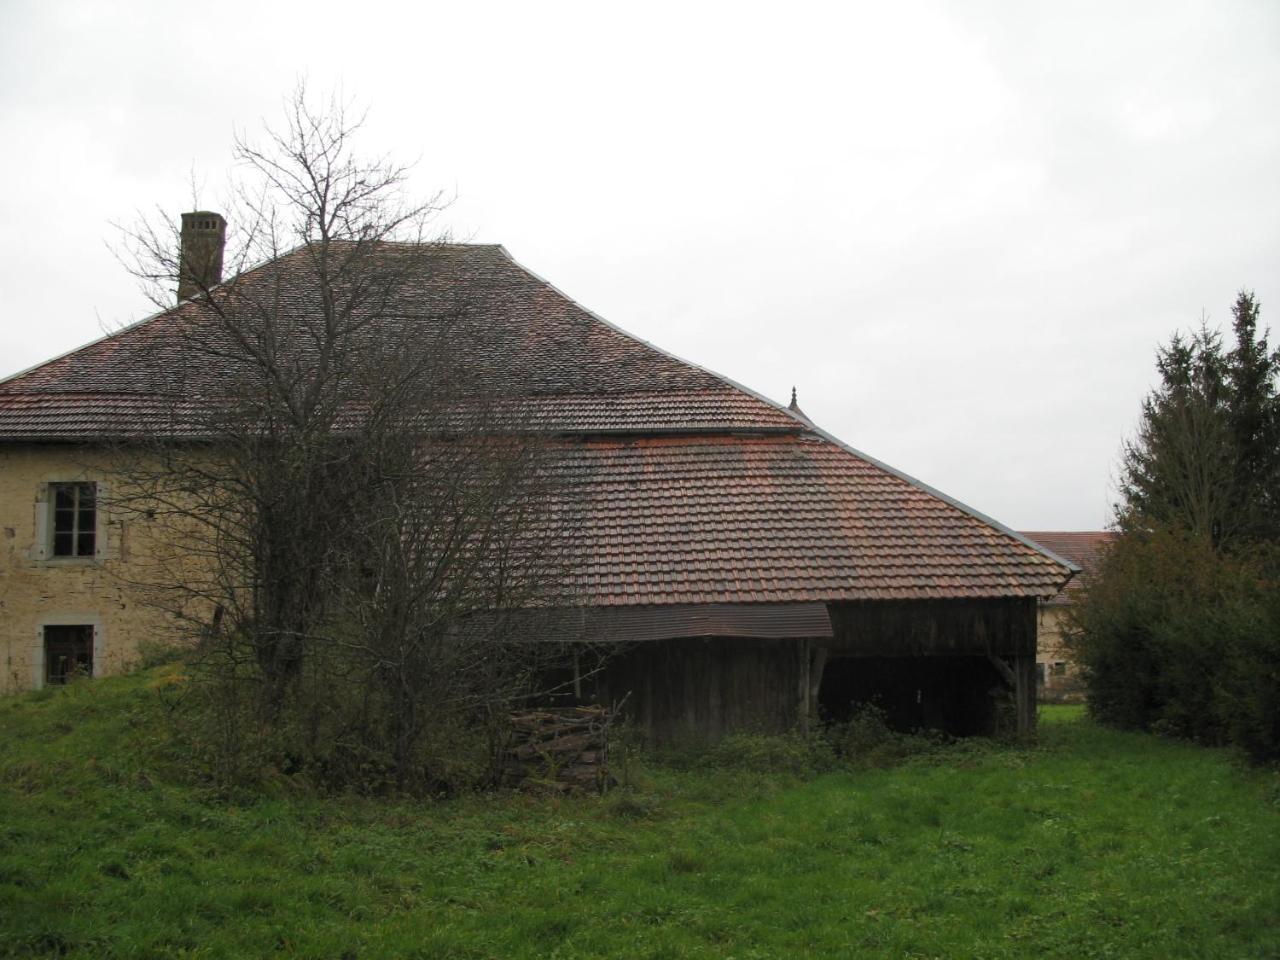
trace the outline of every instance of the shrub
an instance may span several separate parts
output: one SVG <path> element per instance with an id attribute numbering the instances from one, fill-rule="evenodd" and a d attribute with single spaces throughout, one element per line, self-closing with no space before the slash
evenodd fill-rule
<path id="1" fill-rule="evenodd" d="M 605 807 L 612 816 L 625 820 L 653 820 L 662 812 L 659 799 L 652 794 L 639 791 L 633 788 L 624 787 L 608 794 L 605 801 Z"/>
<path id="2" fill-rule="evenodd" d="M 893 730 L 889 725 L 884 710 L 873 704 L 861 704 L 854 711 L 849 720 L 841 724 L 834 724 L 826 729 L 825 736 L 837 758 L 845 764 L 860 767 L 885 767 L 898 763 L 910 756 L 930 751 L 941 743 L 940 736 L 924 733 L 905 733 Z"/>
<path id="3" fill-rule="evenodd" d="M 706 760 L 712 766 L 729 769 L 737 769 L 788 774 L 798 776 L 808 776 L 832 769 L 835 765 L 835 753 L 825 737 L 793 731 L 784 734 L 732 733 L 722 738 L 709 748 Z"/>
<path id="4" fill-rule="evenodd" d="M 192 652 L 190 646 L 169 638 L 160 638 L 149 636 L 139 639 L 136 657 L 132 665 L 133 670 L 147 670 L 181 660 Z"/>
<path id="5" fill-rule="evenodd" d="M 419 720 L 411 754 L 397 755 L 388 732 L 396 727 L 384 704 L 345 696 L 346 688 L 322 671 L 305 677 L 294 689 L 303 701 L 296 705 L 288 701 L 274 715 L 264 711 L 256 690 L 261 678 L 250 664 L 238 671 L 223 669 L 215 674 L 195 669 L 179 689 L 158 691 L 171 706 L 169 720 L 192 758 L 193 772 L 223 796 L 269 787 L 371 795 L 408 794 L 423 796 L 455 795 L 494 785 L 500 772 L 501 748 L 506 731 L 505 714 L 441 710 Z"/>
<path id="6" fill-rule="evenodd" d="M 1280 579 L 1274 553 L 1258 546 L 1245 553 L 1229 554 L 1194 536 L 1170 531 L 1125 535 L 1115 544 L 1086 595 L 1073 607 L 1069 640 L 1084 671 L 1091 715 L 1104 722 L 1212 744 L 1240 746 L 1254 762 L 1280 759 Z"/>

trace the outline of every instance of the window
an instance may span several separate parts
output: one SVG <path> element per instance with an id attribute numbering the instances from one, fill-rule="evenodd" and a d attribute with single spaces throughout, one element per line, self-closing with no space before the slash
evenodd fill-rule
<path id="1" fill-rule="evenodd" d="M 1051 672 L 1052 676 L 1065 676 L 1067 672 L 1067 667 L 1066 662 L 1058 661 L 1052 663 Z"/>
<path id="2" fill-rule="evenodd" d="M 77 676 L 93 676 L 93 647 L 94 627 L 90 625 L 50 625 L 44 627 L 44 643 L 45 683 L 50 685 L 66 683 Z"/>
<path id="3" fill-rule="evenodd" d="M 52 556 L 66 558 L 93 557 L 96 552 L 97 492 L 95 483 L 59 483 L 50 485 L 53 515 L 52 530 Z"/>

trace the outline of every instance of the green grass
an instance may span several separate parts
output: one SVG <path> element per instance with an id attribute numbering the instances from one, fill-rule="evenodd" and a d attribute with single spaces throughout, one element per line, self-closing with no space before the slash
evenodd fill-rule
<path id="1" fill-rule="evenodd" d="M 731 770 L 632 769 L 632 786 L 603 799 L 505 795 L 429 803 L 280 795 L 229 805 L 202 791 L 164 730 L 152 686 L 166 682 L 163 670 L 0 701 L 0 955 L 140 957 L 896 957 L 1280 957 L 1280 781 L 1275 773 L 1246 771 L 1221 752 L 1096 727 L 1072 707 L 1046 710 L 1037 747 L 964 743 L 893 769 L 827 774 L 807 781 Z"/>

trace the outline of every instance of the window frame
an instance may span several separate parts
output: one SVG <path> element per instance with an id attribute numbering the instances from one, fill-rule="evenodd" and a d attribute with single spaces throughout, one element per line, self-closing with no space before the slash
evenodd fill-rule
<path id="1" fill-rule="evenodd" d="M 57 567 L 72 567 L 99 564 L 118 555 L 118 544 L 109 541 L 109 526 L 106 506 L 107 494 L 106 484 L 100 479 L 87 477 L 82 473 L 78 476 L 70 471 L 47 474 L 41 479 L 34 505 L 34 536 L 28 552 L 29 559 L 42 566 Z M 75 485 L 92 486 L 94 499 L 93 552 L 81 554 L 55 554 L 58 504 L 58 490 Z M 80 532 L 89 533 L 88 528 L 80 527 Z"/>
<path id="2" fill-rule="evenodd" d="M 75 627 L 89 630 L 91 641 L 88 676 L 96 678 L 105 674 L 107 663 L 107 631 L 99 611 L 67 609 L 41 617 L 37 621 L 31 639 L 30 669 L 31 685 L 32 689 L 41 689 L 50 685 L 47 681 L 49 666 L 47 662 L 46 629 L 50 627 L 57 628 Z"/>
<path id="3" fill-rule="evenodd" d="M 99 491 L 96 481 L 80 481 L 50 482 L 48 491 L 49 513 L 47 557 L 60 561 L 83 561 L 96 559 L 100 555 L 99 542 Z M 62 536 L 69 538 L 70 552 L 59 552 L 59 540 Z M 59 529 L 60 518 L 69 514 L 70 520 L 70 529 Z M 70 507 L 61 506 L 59 502 L 64 493 L 71 496 Z M 88 508 L 84 504 L 86 492 L 90 501 Z M 89 550 L 82 550 L 87 537 Z"/>
<path id="4" fill-rule="evenodd" d="M 91 679 L 96 675 L 97 627 L 92 623 L 48 623 L 41 626 L 43 659 L 41 686 L 59 686 L 68 684 L 80 674 L 81 666 L 86 667 L 82 675 Z M 50 653 L 50 643 L 59 648 L 67 648 L 70 652 L 70 658 L 64 653 L 56 659 L 58 663 L 69 659 L 74 662 L 74 666 L 55 675 L 50 672 L 56 664 Z"/>

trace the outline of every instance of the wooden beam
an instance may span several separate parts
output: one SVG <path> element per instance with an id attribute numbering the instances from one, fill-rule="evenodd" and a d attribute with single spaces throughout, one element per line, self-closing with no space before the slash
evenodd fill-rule
<path id="1" fill-rule="evenodd" d="M 811 662 L 809 672 L 809 703 L 812 716 L 816 718 L 819 704 L 819 696 L 823 674 L 829 651 L 823 646 L 811 646 Z"/>
<path id="2" fill-rule="evenodd" d="M 1016 682 L 1015 691 L 1017 726 L 1018 737 L 1028 738 L 1034 735 L 1036 723 L 1035 649 L 1029 654 L 1020 654 L 1016 657 L 1014 670 Z"/>
<path id="3" fill-rule="evenodd" d="M 1017 681 L 1015 672 L 1003 659 L 992 654 L 988 653 L 987 656 L 990 662 L 1010 688 L 1017 689 Z"/>

